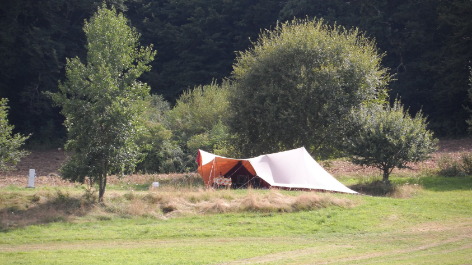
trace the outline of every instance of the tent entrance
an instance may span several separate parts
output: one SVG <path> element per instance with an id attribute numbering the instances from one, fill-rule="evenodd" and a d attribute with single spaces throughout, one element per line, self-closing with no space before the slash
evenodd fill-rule
<path id="1" fill-rule="evenodd" d="M 246 188 L 250 186 L 253 188 L 261 188 L 269 186 L 266 182 L 259 177 L 253 174 L 246 168 L 244 164 L 249 164 L 249 161 L 238 161 L 236 165 L 231 168 L 228 172 L 224 174 L 224 177 L 231 178 L 232 184 L 232 188 L 236 189 L 241 188 Z"/>

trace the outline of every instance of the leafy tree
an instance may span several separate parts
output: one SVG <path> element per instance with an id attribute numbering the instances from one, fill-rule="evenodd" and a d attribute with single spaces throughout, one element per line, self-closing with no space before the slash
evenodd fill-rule
<path id="1" fill-rule="evenodd" d="M 426 119 L 421 112 L 412 118 L 403 108 L 399 100 L 396 100 L 391 107 L 388 103 L 383 104 L 373 103 L 363 105 L 358 109 L 352 111 L 350 119 L 353 124 L 353 133 L 347 142 L 346 149 L 348 153 L 352 156 L 353 163 L 361 165 L 372 166 L 380 169 L 383 173 L 383 181 L 388 182 L 389 176 L 394 168 L 406 168 L 408 162 L 416 162 L 425 160 L 436 149 L 437 139 L 433 138 L 433 133 L 427 129 Z"/>
<path id="2" fill-rule="evenodd" d="M 17 130 L 25 134 L 32 134 L 27 144 L 60 145 L 64 143 L 66 132 L 62 125 L 63 119 L 58 108 L 53 108 L 50 100 L 42 92 L 49 91 L 53 92 L 57 91 L 57 82 L 63 75 L 66 57 L 74 57 L 84 52 L 84 37 L 80 23 L 84 18 L 88 18 L 96 9 L 95 0 L 48 0 L 42 1 L 24 0 L 16 1 L 0 1 L 0 59 L 0 97 L 9 97 L 10 113 L 10 120 Z"/>
<path id="3" fill-rule="evenodd" d="M 386 70 L 380 67 L 381 55 L 378 55 L 374 42 L 365 37 L 355 29 L 347 30 L 339 26 L 328 26 L 321 20 L 305 20 L 293 20 L 279 25 L 272 31 L 265 30 L 251 49 L 240 53 L 234 66 L 233 76 L 235 83 L 230 95 L 230 115 L 228 125 L 237 138 L 236 145 L 241 148 L 241 155 L 252 156 L 267 152 L 274 152 L 304 146 L 316 155 L 329 155 L 336 151 L 342 142 L 347 124 L 347 118 L 352 107 L 358 106 L 361 102 L 385 95 L 383 88 L 387 81 Z"/>
<path id="4" fill-rule="evenodd" d="M 472 67 L 470 68 L 469 85 L 470 87 L 468 91 L 469 100 L 472 101 Z M 469 126 L 469 132 L 471 132 L 472 130 L 472 118 L 468 120 L 467 121 L 467 122 Z M 469 108 L 468 110 L 470 112 L 472 112 Z"/>
<path id="5" fill-rule="evenodd" d="M 435 110 L 430 116 L 436 118 L 431 121 L 432 129 L 444 135 L 458 135 L 465 134 L 467 130 L 467 123 L 463 122 L 468 118 L 468 114 L 463 106 L 471 107 L 472 105 L 467 99 L 469 69 L 472 65 L 472 29 L 472 1 L 458 0 L 449 0 L 445 1 L 440 1 L 440 6 L 438 9 L 438 28 L 442 29 L 439 40 L 441 44 L 441 49 L 436 52 L 435 60 L 429 66 L 434 75 L 435 82 L 433 87 L 429 92 L 433 100 L 429 106 Z"/>
<path id="6" fill-rule="evenodd" d="M 67 149 L 73 151 L 72 157 L 61 169 L 64 178 L 83 182 L 87 176 L 92 182 L 99 181 L 99 200 L 102 201 L 106 186 L 108 174 L 121 174 L 132 171 L 141 156 L 136 141 L 143 130 L 143 124 L 141 117 L 144 110 L 144 99 L 149 93 L 149 86 L 136 80 L 142 73 L 150 70 L 148 63 L 152 61 L 155 54 L 150 47 L 139 47 L 139 34 L 127 24 L 127 20 L 122 14 L 118 14 L 114 8 L 108 10 L 104 3 L 89 21 L 85 23 L 84 29 L 87 39 L 87 64 L 83 64 L 78 57 L 67 60 L 66 73 L 66 80 L 59 83 L 59 92 L 51 94 L 55 103 L 62 108 L 62 113 L 66 118 L 65 124 L 68 131 Z"/>
<path id="7" fill-rule="evenodd" d="M 160 95 L 151 95 L 146 102 L 147 107 L 144 114 L 145 120 L 146 130 L 138 142 L 139 146 L 143 149 L 144 159 L 137 165 L 136 169 L 143 172 L 152 173 L 163 172 L 167 173 L 179 171 L 183 154 L 178 145 L 172 139 L 172 131 L 166 128 L 165 117 L 166 113 L 170 110 L 170 104 Z"/>
<path id="8" fill-rule="evenodd" d="M 172 131 L 179 132 L 189 135 L 193 135 L 201 133 L 211 128 L 219 122 L 227 113 L 228 101 L 227 99 L 229 90 L 228 88 L 229 84 L 225 83 L 220 87 L 215 81 L 208 85 L 195 87 L 194 89 L 185 91 L 184 92 L 177 101 L 173 109 L 166 114 L 166 118 L 169 127 Z"/>
<path id="9" fill-rule="evenodd" d="M 14 127 L 8 123 L 8 108 L 7 103 L 8 101 L 5 97 L 0 100 L 0 172 L 11 170 L 20 160 L 20 159 L 28 154 L 28 152 L 24 150 L 18 150 L 21 146 L 29 136 L 23 136 L 20 134 L 11 134 Z"/>
<path id="10" fill-rule="evenodd" d="M 331 1 L 315 0 L 310 1 L 288 0 L 281 9 L 279 19 L 283 21 L 295 17 L 312 16 L 321 17 L 330 24 L 338 23 L 347 27 L 356 27 L 375 38 L 378 48 L 387 53 L 383 60 L 383 65 L 390 69 L 389 74 L 393 76 L 394 82 L 389 83 L 389 93 L 391 97 L 401 96 L 403 103 L 407 106 L 410 113 L 414 114 L 421 110 L 428 116 L 429 126 L 437 135 L 448 136 L 458 136 L 466 133 L 468 113 L 462 106 L 472 106 L 467 99 L 467 81 L 468 69 L 472 61 L 472 53 L 470 47 L 472 43 L 472 2 L 461 0 L 428 0 L 418 1 L 396 0 L 363 0 L 353 1 L 335 0 Z"/>
<path id="11" fill-rule="evenodd" d="M 221 86 L 214 82 L 209 85 L 196 87 L 192 90 L 185 91 L 177 101 L 173 109 L 169 110 L 169 103 L 164 100 L 162 96 L 153 95 L 148 102 L 148 107 L 145 115 L 147 128 L 145 135 L 140 140 L 140 144 L 144 149 L 146 156 L 143 161 L 139 163 L 137 169 L 146 172 L 182 172 L 195 169 L 195 151 L 200 148 L 222 155 L 227 155 L 230 150 L 228 128 L 222 122 L 227 110 L 228 83 L 224 82 Z"/>
<path id="12" fill-rule="evenodd" d="M 178 100 L 174 108 L 166 114 L 167 126 L 173 131 L 175 140 L 179 142 L 184 152 L 193 157 L 195 151 L 200 148 L 205 149 L 210 152 L 227 150 L 226 146 L 229 137 L 228 128 L 222 123 L 228 114 L 228 98 L 230 83 L 225 81 L 219 86 L 214 80 L 210 85 L 200 86 L 196 87 L 192 90 L 185 91 Z M 218 153 L 222 155 L 228 155 L 225 153 Z"/>

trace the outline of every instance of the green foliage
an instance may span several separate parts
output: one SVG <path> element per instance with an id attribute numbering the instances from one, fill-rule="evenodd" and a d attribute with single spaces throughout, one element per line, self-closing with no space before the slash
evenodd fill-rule
<path id="1" fill-rule="evenodd" d="M 428 118 L 430 127 L 439 136 L 452 136 L 466 134 L 468 125 L 465 121 L 471 116 L 462 106 L 472 106 L 467 97 L 469 68 L 472 58 L 471 47 L 472 5 L 470 1 L 458 0 L 390 1 L 381 0 L 334 1 L 316 0 L 293 0 L 281 1 L 276 4 L 269 0 L 251 1 L 229 0 L 162 0 L 156 1 L 106 0 L 120 11 L 125 11 L 132 24 L 142 33 L 140 40 L 143 45 L 153 43 L 160 52 L 159 59 L 152 62 L 153 71 L 142 74 L 140 80 L 151 85 L 153 93 L 162 95 L 173 103 L 184 89 L 200 84 L 209 84 L 213 78 L 221 79 L 230 75 L 237 51 L 245 50 L 257 36 L 261 29 L 275 27 L 277 21 L 286 21 L 298 17 L 320 17 L 330 25 L 338 24 L 350 28 L 358 28 L 368 36 L 375 39 L 380 50 L 387 52 L 382 62 L 396 81 L 389 84 L 389 93 L 393 98 L 399 94 L 412 115 L 421 110 Z M 42 145 L 57 147 L 64 143 L 66 132 L 63 127 L 63 116 L 59 114 L 59 108 L 53 108 L 50 101 L 42 92 L 46 91 L 57 92 L 57 79 L 62 79 L 66 58 L 86 58 L 86 40 L 80 22 L 91 17 L 96 9 L 104 1 L 92 0 L 16 0 L 0 2 L 0 98 L 9 98 L 11 124 L 24 135 L 32 134 L 27 143 L 28 147 Z"/>
<path id="2" fill-rule="evenodd" d="M 142 162 L 138 164 L 137 170 L 149 173 L 163 172 L 167 173 L 174 172 L 184 172 L 196 169 L 195 158 L 195 152 L 199 149 L 203 149 L 223 155 L 227 155 L 232 150 L 229 144 L 230 136 L 227 128 L 222 121 L 227 114 L 227 99 L 229 83 L 225 82 L 221 86 L 214 82 L 212 84 L 198 87 L 184 92 L 170 111 L 169 104 L 160 96 L 151 96 L 147 104 L 146 118 L 147 130 L 139 142 L 144 149 L 146 156 Z"/>
<path id="3" fill-rule="evenodd" d="M 57 91 L 58 81 L 63 75 L 63 70 L 66 63 L 65 58 L 85 54 L 84 44 L 84 36 L 81 21 L 90 16 L 102 1 L 92 0 L 46 0 L 41 2 L 33 0 L 19 0 L 15 1 L 0 1 L 0 97 L 6 97 L 10 99 L 11 113 L 10 119 L 18 131 L 24 134 L 32 134 L 26 144 L 30 146 L 45 145 L 56 148 L 65 143 L 66 130 L 62 127 L 63 119 L 58 108 L 53 108 L 50 100 L 42 92 L 49 91 L 53 92 Z"/>
<path id="4" fill-rule="evenodd" d="M 7 171 L 13 169 L 15 165 L 19 162 L 22 157 L 28 155 L 27 151 L 19 149 L 24 143 L 29 136 L 23 136 L 19 133 L 15 134 L 12 134 L 12 130 L 14 129 L 14 126 L 10 125 L 8 121 L 8 107 L 7 105 L 8 101 L 5 97 L 0 100 L 0 172 Z"/>
<path id="5" fill-rule="evenodd" d="M 146 128 L 145 132 L 138 141 L 138 145 L 143 149 L 144 159 L 137 165 L 136 170 L 148 173 L 165 172 L 167 173 L 180 171 L 182 165 L 180 164 L 182 153 L 177 144 L 172 139 L 172 133 L 165 125 L 165 114 L 169 111 L 170 107 L 169 103 L 163 99 L 163 97 L 159 95 L 151 95 L 146 101 L 146 105 L 145 120 Z"/>
<path id="6" fill-rule="evenodd" d="M 437 163 L 439 170 L 438 174 L 441 176 L 450 177 L 457 177 L 472 176 L 472 153 L 461 153 L 459 159 L 454 159 L 451 155 L 447 154 L 440 156 Z"/>
<path id="7" fill-rule="evenodd" d="M 221 155 L 228 155 L 231 149 L 229 143 L 231 137 L 226 126 L 222 123 L 228 115 L 228 96 L 231 84 L 225 80 L 220 86 L 214 80 L 210 85 L 200 86 L 184 92 L 178 100 L 174 108 L 166 114 L 167 125 L 174 135 L 174 140 L 178 142 L 184 152 L 193 160 L 195 152 L 199 149 L 204 149 L 210 152 L 216 152 Z"/>
<path id="8" fill-rule="evenodd" d="M 153 60 L 155 54 L 150 47 L 139 47 L 138 39 L 139 35 L 134 29 L 129 27 L 127 19 L 121 14 L 117 14 L 113 7 L 110 11 L 104 4 L 90 20 L 85 22 L 84 30 L 88 41 L 87 50 L 87 64 L 83 64 L 79 58 L 68 59 L 66 69 L 66 80 L 59 83 L 59 93 L 50 94 L 56 104 L 62 108 L 61 112 L 66 118 L 65 124 L 68 131 L 67 149 L 73 151 L 72 157 L 61 170 L 63 177 L 75 181 L 83 182 L 87 176 L 92 182 L 99 181 L 99 200 L 102 200 L 106 185 L 106 176 L 110 174 L 123 174 L 132 171 L 142 156 L 136 142 L 143 130 L 142 114 L 145 106 L 143 99 L 148 96 L 149 90 L 147 85 L 136 80 L 142 73 L 150 70 L 149 62 Z"/>
<path id="9" fill-rule="evenodd" d="M 437 162 L 437 163 L 439 170 L 438 174 L 441 176 L 450 177 L 454 177 L 459 176 L 463 174 L 460 163 L 449 155 L 445 153 L 445 155 L 440 156 Z"/>
<path id="10" fill-rule="evenodd" d="M 389 84 L 389 93 L 392 98 L 400 95 L 405 106 L 409 106 L 409 113 L 414 114 L 421 111 L 428 116 L 429 126 L 437 135 L 446 136 L 454 136 L 463 135 L 466 131 L 466 125 L 467 113 L 462 106 L 472 106 L 466 99 L 467 89 L 467 72 L 472 56 L 471 50 L 472 2 L 460 0 L 393 1 L 377 0 L 342 1 L 338 0 L 333 1 L 315 0 L 307 1 L 287 0 L 280 11 L 279 20 L 283 21 L 289 19 L 306 16 L 313 17 L 321 17 L 330 24 L 338 23 L 347 27 L 357 27 L 376 39 L 379 48 L 387 53 L 382 62 L 384 66 L 390 69 L 389 74 L 393 76 L 396 81 Z"/>
<path id="11" fill-rule="evenodd" d="M 276 4 L 271 0 L 250 1 L 228 0 L 163 0 L 155 1 L 105 0 L 121 11 L 125 11 L 132 24 L 142 33 L 140 40 L 143 45 L 153 43 L 160 52 L 159 59 L 152 62 L 153 71 L 142 74 L 140 80 L 151 85 L 153 94 L 160 94 L 173 103 L 184 89 L 200 84 L 209 84 L 213 78 L 221 79 L 230 75 L 237 51 L 245 50 L 257 36 L 261 29 L 275 27 L 277 21 L 286 21 L 298 17 L 322 18 L 330 25 L 338 24 L 350 28 L 358 28 L 368 36 L 375 39 L 380 50 L 387 52 L 381 63 L 389 69 L 389 75 L 394 76 L 395 82 L 389 83 L 389 93 L 393 98 L 399 94 L 412 115 L 420 110 L 429 117 L 429 127 L 439 136 L 452 136 L 466 134 L 468 125 L 465 121 L 471 116 L 462 106 L 472 106 L 467 97 L 469 68 L 472 56 L 471 48 L 472 5 L 470 1 L 458 0 L 395 1 L 375 0 L 341 1 L 307 0 L 293 0 L 281 1 Z M 62 79 L 66 58 L 86 58 L 85 39 L 80 22 L 91 17 L 96 9 L 104 1 L 90 0 L 16 0 L 0 1 L 0 97 L 9 98 L 11 124 L 24 135 L 32 134 L 27 143 L 28 147 L 42 145 L 59 147 L 64 141 L 66 132 L 63 128 L 63 116 L 59 114 L 59 108 L 53 108 L 50 101 L 42 92 L 46 91 L 57 92 L 57 79 Z"/>
<path id="12" fill-rule="evenodd" d="M 214 78 L 221 80 L 230 74 L 235 56 L 235 51 L 244 50 L 250 43 L 250 38 L 255 38 L 261 28 L 267 28 L 276 23 L 279 6 L 268 0 L 258 1 L 222 0 L 161 0 L 159 1 L 133 1 L 129 3 L 130 8 L 127 13 L 142 34 L 142 43 L 153 43 L 159 52 L 159 60 L 155 60 L 152 64 L 154 72 L 144 75 L 142 79 L 152 86 L 152 93 L 162 94 L 168 99 L 176 100 L 182 92 L 199 84 L 209 84 Z"/>
<path id="13" fill-rule="evenodd" d="M 472 153 L 463 153 L 461 156 L 462 163 L 461 167 L 465 174 L 472 176 Z"/>
<path id="14" fill-rule="evenodd" d="M 436 150 L 437 139 L 434 138 L 432 132 L 426 129 L 427 124 L 426 119 L 420 112 L 412 119 L 404 110 L 399 100 L 395 100 L 392 107 L 388 103 L 382 104 L 375 103 L 362 105 L 359 109 L 353 109 L 350 118 L 354 129 L 350 138 L 345 147 L 347 151 L 352 157 L 353 163 L 361 165 L 372 166 L 380 169 L 383 173 L 383 181 L 387 183 L 390 174 L 394 168 L 406 168 L 408 162 L 415 162 L 422 161 L 428 158 L 430 153 Z"/>
<path id="15" fill-rule="evenodd" d="M 441 48 L 436 52 L 437 56 L 429 66 L 434 75 L 434 83 L 432 90 L 428 90 L 428 94 L 432 94 L 433 104 L 427 104 L 436 110 L 429 115 L 436 118 L 431 124 L 433 129 L 443 134 L 453 132 L 462 134 L 466 133 L 468 127 L 466 121 L 469 115 L 463 106 L 471 107 L 472 105 L 467 96 L 469 87 L 470 68 L 472 65 L 472 31 L 472 2 L 461 0 L 449 0 L 445 1 L 439 1 L 440 5 L 437 9 L 438 22 L 438 27 L 443 35 L 441 36 Z"/>
<path id="16" fill-rule="evenodd" d="M 231 149 L 229 143 L 230 136 L 227 127 L 221 122 L 227 114 L 227 98 L 229 85 L 226 81 L 220 86 L 215 81 L 211 84 L 197 87 L 192 90 L 185 91 L 177 101 L 175 107 L 168 111 L 168 106 L 164 109 L 160 109 L 152 106 L 162 105 L 163 98 L 159 96 L 159 104 L 153 103 L 147 113 L 160 116 L 159 121 L 153 120 L 149 115 L 148 120 L 148 131 L 141 142 L 146 145 L 146 158 L 138 166 L 138 170 L 150 173 L 159 172 L 188 172 L 196 169 L 195 156 L 195 152 L 199 149 L 204 149 L 211 152 L 215 152 L 222 155 L 226 155 Z"/>
<path id="17" fill-rule="evenodd" d="M 233 76 L 235 83 L 230 96 L 230 115 L 228 123 L 232 133 L 237 134 L 237 145 L 244 156 L 251 156 L 304 146 L 316 155 L 329 155 L 338 149 L 344 137 L 347 117 L 352 107 L 357 106 L 362 102 L 385 96 L 386 72 L 380 65 L 382 56 L 378 55 L 374 42 L 368 39 L 356 29 L 347 30 L 339 26 L 328 26 L 321 20 L 303 19 L 280 24 L 272 31 L 267 30 L 262 33 L 252 49 L 240 53 L 234 66 Z"/>
<path id="18" fill-rule="evenodd" d="M 169 128 L 173 131 L 181 134 L 192 135 L 202 133 L 216 125 L 227 114 L 229 85 L 226 81 L 220 87 L 214 80 L 210 85 L 200 86 L 194 88 L 194 89 L 185 91 L 179 98 L 176 103 L 174 108 L 166 114 L 166 118 Z"/>
<path id="19" fill-rule="evenodd" d="M 472 103 L 472 66 L 470 69 L 469 82 L 470 89 L 469 87 L 468 92 L 469 101 L 471 101 Z M 469 124 L 468 131 L 471 132 L 472 132 L 472 117 L 471 119 L 467 120 L 468 126 Z M 468 108 L 467 109 L 472 115 L 472 111 Z"/>

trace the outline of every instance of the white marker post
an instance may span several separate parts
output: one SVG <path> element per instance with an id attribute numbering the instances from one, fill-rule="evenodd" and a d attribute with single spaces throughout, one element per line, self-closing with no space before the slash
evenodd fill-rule
<path id="1" fill-rule="evenodd" d="M 35 170 L 36 169 L 30 169 L 29 172 L 28 187 L 29 188 L 34 188 L 34 178 L 36 177 Z"/>

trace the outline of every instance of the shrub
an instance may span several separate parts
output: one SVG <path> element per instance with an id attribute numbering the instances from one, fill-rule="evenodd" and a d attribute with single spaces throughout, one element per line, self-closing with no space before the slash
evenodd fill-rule
<path id="1" fill-rule="evenodd" d="M 439 157 L 437 164 L 439 169 L 438 174 L 442 176 L 449 177 L 456 177 L 461 176 L 472 175 L 472 153 L 462 153 L 459 159 L 455 159 L 449 154 L 445 154 Z"/>
<path id="2" fill-rule="evenodd" d="M 346 145 L 346 150 L 352 157 L 352 161 L 356 164 L 376 167 L 383 172 L 383 181 L 387 183 L 390 174 L 394 168 L 407 168 L 407 163 L 422 161 L 428 158 L 431 153 L 436 149 L 437 139 L 433 138 L 433 133 L 427 129 L 426 119 L 421 112 L 417 113 L 415 117 L 410 117 L 407 111 L 405 111 L 399 100 L 396 100 L 391 107 L 388 102 L 383 104 L 373 103 L 369 103 L 362 106 L 358 109 L 353 109 L 351 115 L 351 121 L 354 129 Z"/>
<path id="3" fill-rule="evenodd" d="M 7 118 L 8 112 L 8 108 L 7 103 L 8 101 L 5 97 L 0 100 L 0 172 L 9 170 L 13 169 L 15 165 L 19 162 L 22 157 L 28 155 L 28 151 L 20 150 L 20 148 L 24 143 L 29 136 L 23 136 L 19 134 L 12 134 L 14 126 L 10 125 Z"/>
<path id="4" fill-rule="evenodd" d="M 461 156 L 462 163 L 461 167 L 465 174 L 470 175 L 472 175 L 472 153 L 463 153 Z"/>

